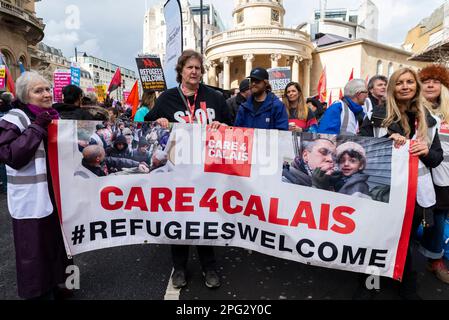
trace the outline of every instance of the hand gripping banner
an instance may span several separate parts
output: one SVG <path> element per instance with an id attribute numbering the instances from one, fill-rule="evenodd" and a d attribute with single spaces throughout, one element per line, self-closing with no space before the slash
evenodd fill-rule
<path id="1" fill-rule="evenodd" d="M 77 121 L 59 121 L 51 124 L 49 150 L 53 181 L 67 253 L 71 256 L 85 252 L 104 248 L 145 243 L 232 246 L 254 250 L 268 255 L 316 266 L 384 276 L 400 280 L 403 272 L 415 202 L 418 170 L 417 159 L 409 156 L 408 145 L 398 149 L 393 147 L 391 140 L 370 138 L 304 134 L 285 132 L 236 128 L 221 128 L 215 131 L 206 126 L 177 124 L 166 130 L 151 122 L 133 128 L 135 134 L 110 139 L 107 129 L 99 132 L 95 122 Z M 95 140 L 95 135 L 104 137 L 105 144 L 88 145 Z"/>

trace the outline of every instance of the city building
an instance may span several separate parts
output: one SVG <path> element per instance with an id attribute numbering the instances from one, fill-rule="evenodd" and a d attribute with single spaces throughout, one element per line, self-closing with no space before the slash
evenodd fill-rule
<path id="1" fill-rule="evenodd" d="M 163 64 L 165 59 L 166 31 L 164 12 L 164 6 L 165 0 L 149 9 L 146 13 L 144 19 L 143 54 L 156 54 L 160 56 Z M 199 52 L 201 47 L 200 24 L 200 7 L 191 5 L 187 0 L 181 0 L 181 4 L 183 19 L 183 45 L 184 49 L 193 49 Z M 219 32 L 224 31 L 224 26 L 218 12 L 212 4 L 203 5 L 203 30 L 204 48 L 210 37 Z"/>
<path id="2" fill-rule="evenodd" d="M 208 43 L 205 53 L 207 60 L 206 64 L 207 74 L 204 79 L 208 84 L 226 89 L 237 88 L 240 81 L 249 75 L 252 68 L 256 66 L 268 68 L 280 66 L 290 66 L 292 70 L 292 80 L 304 83 L 306 93 L 310 82 L 310 74 L 313 46 L 309 35 L 299 30 L 284 28 L 284 19 L 285 11 L 282 0 L 235 0 L 235 7 L 233 11 L 234 29 L 212 36 Z"/>
<path id="3" fill-rule="evenodd" d="M 78 62 L 83 70 L 87 71 L 90 75 L 93 80 L 93 86 L 102 85 L 109 85 L 117 69 L 120 68 L 121 73 L 123 86 L 113 93 L 113 96 L 121 100 L 124 91 L 131 91 L 132 88 L 136 80 L 138 80 L 137 76 L 135 71 L 125 68 L 99 58 L 91 56 L 86 53 L 79 53 L 76 60 L 75 56 L 71 58 L 71 62 Z"/>
<path id="4" fill-rule="evenodd" d="M 25 69 L 29 69 L 31 65 L 31 55 L 28 50 L 28 47 L 37 45 L 43 38 L 45 25 L 41 18 L 36 17 L 35 8 L 35 0 L 0 0 L 0 50 L 4 57 L 15 80 L 20 74 L 19 61 L 24 65 Z"/>
<path id="5" fill-rule="evenodd" d="M 364 39 L 356 39 L 322 46 L 316 48 L 313 54 L 313 61 L 311 75 L 311 95 L 316 95 L 319 79 L 324 68 L 326 68 L 328 101 L 330 95 L 332 102 L 339 98 L 340 89 L 342 90 L 348 81 L 352 70 L 354 78 L 360 78 L 365 80 L 375 75 L 383 75 L 389 77 L 398 69 L 404 67 L 410 67 L 417 70 L 425 65 L 422 62 L 410 61 L 411 53 L 399 48 L 394 47 L 377 42 Z"/>
<path id="6" fill-rule="evenodd" d="M 429 16 L 420 21 L 417 26 L 409 30 L 403 45 L 404 49 L 412 52 L 415 55 L 411 58 L 417 61 L 436 62 L 449 63 L 449 1 L 445 1 L 445 3 L 439 7 Z"/>
<path id="7" fill-rule="evenodd" d="M 28 49 L 31 59 L 31 69 L 36 71 L 43 75 L 51 84 L 53 81 L 53 74 L 56 69 L 70 69 L 71 64 L 69 60 L 64 57 L 61 50 L 47 45 L 41 42 L 34 46 L 30 46 Z"/>
<path id="8" fill-rule="evenodd" d="M 250 70 L 254 67 L 272 68 L 277 67 L 291 67 L 292 80 L 300 83 L 306 96 L 316 95 L 319 78 L 325 67 L 327 78 L 327 88 L 334 100 L 338 98 L 340 89 L 344 88 L 352 71 L 355 78 L 365 79 L 380 74 L 387 76 L 391 74 L 400 67 L 407 66 L 417 69 L 425 64 L 409 60 L 412 53 L 368 39 L 353 39 L 333 34 L 323 34 L 312 42 L 310 35 L 301 30 L 284 28 L 284 17 L 285 11 L 282 0 L 235 0 L 235 7 L 233 12 L 234 22 L 234 29 L 213 36 L 209 41 L 205 52 L 207 74 L 205 78 L 206 83 L 226 89 L 238 87 L 239 82 L 250 74 Z"/>
<path id="9" fill-rule="evenodd" d="M 364 0 L 356 10 L 346 8 L 336 9 L 327 9 L 327 0 L 320 0 L 321 5 L 319 10 L 315 10 L 310 22 L 305 22 L 299 25 L 298 29 L 311 35 L 313 41 L 323 34 L 330 34 L 346 38 L 352 40 L 364 38 L 373 41 L 377 41 L 378 37 L 379 11 L 376 5 L 370 0 Z"/>

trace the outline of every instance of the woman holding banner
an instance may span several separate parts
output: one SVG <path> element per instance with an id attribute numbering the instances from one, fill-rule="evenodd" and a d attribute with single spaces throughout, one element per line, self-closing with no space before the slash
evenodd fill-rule
<path id="1" fill-rule="evenodd" d="M 18 293 L 20 297 L 27 299 L 54 299 L 59 292 L 58 285 L 65 282 L 65 270 L 69 263 L 66 254 L 54 198 L 54 194 L 50 177 L 47 158 L 48 126 L 52 120 L 59 118 L 58 112 L 52 108 L 52 96 L 50 85 L 45 79 L 35 72 L 25 72 L 17 80 L 16 85 L 17 97 L 16 106 L 5 115 L 0 122 L 0 162 L 7 164 L 8 186 L 8 206 L 12 219 L 16 259 Z"/>
<path id="2" fill-rule="evenodd" d="M 434 215 L 433 217 L 434 225 L 424 228 L 422 239 L 418 249 L 424 256 L 428 258 L 428 270 L 435 274 L 438 279 L 445 283 L 449 283 L 449 272 L 443 260 L 444 249 L 444 230 L 446 218 L 449 212 L 449 163 L 446 158 L 449 154 L 449 70 L 445 67 L 441 65 L 431 65 L 421 70 L 419 74 L 421 80 L 423 84 L 423 94 L 427 101 L 431 103 L 431 113 L 439 119 L 439 131 L 441 143 L 445 158 L 441 165 L 432 170 L 432 174 L 436 196 L 436 204 L 433 211 Z"/>
<path id="3" fill-rule="evenodd" d="M 291 82 L 285 87 L 284 94 L 284 103 L 286 107 L 287 113 L 289 117 L 289 130 L 297 132 L 309 132 L 316 133 L 318 129 L 318 123 L 314 113 L 307 105 L 302 91 L 299 83 L 295 82 Z"/>
<path id="4" fill-rule="evenodd" d="M 371 120 L 366 118 L 361 129 L 361 135 L 380 137 L 388 137 L 393 140 L 396 148 L 402 147 L 410 139 L 414 140 L 410 147 L 410 155 L 418 156 L 420 161 L 417 194 L 417 200 L 415 206 L 415 213 L 413 219 L 411 235 L 412 240 L 420 223 L 426 224 L 430 222 L 428 218 L 432 208 L 435 204 L 435 195 L 430 170 L 439 166 L 443 159 L 443 154 L 438 133 L 437 122 L 428 110 L 428 103 L 422 93 L 422 85 L 416 72 L 409 68 L 402 68 L 393 73 L 388 84 L 386 107 L 374 107 Z M 416 275 L 412 267 L 412 250 L 410 241 L 403 276 L 399 293 L 402 298 L 408 300 L 421 299 L 417 294 L 416 281 Z M 368 290 L 363 282 L 360 289 Z"/>
<path id="5" fill-rule="evenodd" d="M 169 122 L 210 124 L 213 129 L 216 129 L 223 125 L 230 124 L 230 115 L 224 97 L 220 93 L 200 83 L 204 72 L 203 59 L 201 54 L 192 50 L 185 50 L 179 58 L 176 68 L 177 74 L 177 81 L 181 85 L 166 91 L 157 99 L 154 107 L 145 117 L 145 121 L 156 121 L 163 127 L 168 127 Z M 189 252 L 189 246 L 179 245 L 173 245 L 171 246 L 174 269 L 172 276 L 172 283 L 175 288 L 181 288 L 187 286 L 187 274 L 186 270 Z M 213 247 L 209 246 L 196 246 L 202 267 L 206 286 L 210 288 L 216 288 L 221 285 L 219 276 L 216 271 L 216 262 Z"/>

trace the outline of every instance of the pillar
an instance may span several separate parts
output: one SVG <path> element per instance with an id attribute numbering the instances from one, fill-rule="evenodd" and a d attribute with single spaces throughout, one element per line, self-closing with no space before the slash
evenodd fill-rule
<path id="1" fill-rule="evenodd" d="M 271 54 L 271 68 L 275 68 L 278 67 L 278 61 L 281 59 L 282 55 L 280 54 Z"/>
<path id="2" fill-rule="evenodd" d="M 310 78 L 312 64 L 310 59 L 306 59 L 305 61 L 304 59 L 304 76 L 303 88 L 305 97 L 309 97 L 310 95 L 310 84 L 311 76 Z"/>
<path id="3" fill-rule="evenodd" d="M 253 68 L 253 63 L 255 59 L 255 56 L 252 54 L 245 54 L 247 55 L 243 55 L 243 59 L 245 60 L 246 64 L 245 77 L 250 75 L 251 71 Z"/>
<path id="4" fill-rule="evenodd" d="M 300 56 L 293 56 L 292 67 L 292 81 L 297 82 L 299 82 L 299 70 L 300 64 L 303 60 L 304 59 Z M 304 86 L 304 82 L 303 80 L 302 86 Z"/>
<path id="5" fill-rule="evenodd" d="M 225 57 L 220 59 L 220 60 L 223 64 L 223 89 L 228 90 L 230 89 L 230 65 L 233 61 L 234 60 L 230 57 Z"/>

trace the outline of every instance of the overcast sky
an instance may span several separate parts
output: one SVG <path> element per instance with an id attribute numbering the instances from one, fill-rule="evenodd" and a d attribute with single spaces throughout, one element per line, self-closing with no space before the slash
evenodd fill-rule
<path id="1" fill-rule="evenodd" d="M 144 0 L 127 0 L 123 1 L 111 0 L 45 0 L 36 3 L 37 16 L 43 18 L 46 25 L 44 42 L 49 45 L 61 49 L 66 57 L 74 56 L 75 45 L 81 51 L 134 70 L 136 69 L 134 58 L 142 51 L 143 27 L 143 21 L 146 5 Z M 379 41 L 390 44 L 400 45 L 403 41 L 408 30 L 417 24 L 423 18 L 431 14 L 445 0 L 372 0 L 378 6 L 380 13 L 379 30 Z M 285 27 L 292 27 L 309 20 L 314 9 L 319 7 L 319 0 L 284 0 L 284 6 L 286 10 Z M 232 18 L 233 0 L 204 0 L 204 3 L 211 3 L 216 6 L 227 28 L 232 28 Z M 328 0 L 328 8 L 340 8 L 344 7 L 356 9 L 362 0 Z M 161 1 L 158 0 L 146 0 L 148 8 Z M 190 3 L 199 3 L 199 0 L 191 0 Z"/>

